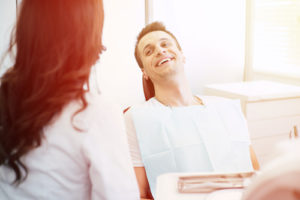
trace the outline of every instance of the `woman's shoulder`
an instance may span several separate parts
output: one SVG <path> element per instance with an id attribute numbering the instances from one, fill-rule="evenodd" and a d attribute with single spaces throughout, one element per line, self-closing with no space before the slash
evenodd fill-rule
<path id="1" fill-rule="evenodd" d="M 122 110 L 120 105 L 115 100 L 108 96 L 100 94 L 87 93 L 86 96 L 87 106 L 85 110 L 83 110 L 83 116 L 84 114 L 86 119 L 94 120 L 98 118 L 106 118 L 117 117 L 122 116 Z"/>
<path id="2" fill-rule="evenodd" d="M 103 108 L 117 107 L 116 106 L 118 105 L 115 102 L 115 100 L 108 96 L 102 94 L 92 93 L 86 93 L 85 97 L 88 104 L 88 106 L 96 108 L 96 107 L 104 109 Z"/>
<path id="3" fill-rule="evenodd" d="M 103 95 L 96 94 L 90 93 L 86 93 L 85 98 L 86 102 L 86 106 L 84 107 L 84 103 L 80 100 L 75 100 L 66 105 L 63 109 L 61 113 L 57 114 L 49 125 L 54 125 L 65 126 L 69 127 L 74 125 L 84 129 L 89 129 L 94 124 L 102 124 L 101 122 L 105 121 L 110 120 L 122 118 L 122 114 L 121 107 L 117 104 L 112 102 L 110 98 Z"/>

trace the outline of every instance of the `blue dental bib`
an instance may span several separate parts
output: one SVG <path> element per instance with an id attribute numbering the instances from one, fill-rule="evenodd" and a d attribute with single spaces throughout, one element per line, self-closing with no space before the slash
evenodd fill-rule
<path id="1" fill-rule="evenodd" d="M 249 140 L 247 125 L 239 106 L 236 101 L 230 100 L 223 100 L 210 104 L 205 104 L 205 106 L 169 107 L 164 106 L 152 107 L 132 107 L 131 112 L 144 165 L 152 194 L 155 196 L 156 182 L 156 178 L 161 174 L 173 172 L 230 172 L 253 171 L 249 150 L 250 138 Z"/>

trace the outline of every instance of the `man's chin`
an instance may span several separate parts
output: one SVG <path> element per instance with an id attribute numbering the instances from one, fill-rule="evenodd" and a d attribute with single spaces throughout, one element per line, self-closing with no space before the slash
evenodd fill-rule
<path id="1" fill-rule="evenodd" d="M 167 67 L 163 69 L 159 72 L 159 76 L 162 77 L 166 77 L 166 78 L 170 76 L 172 76 L 176 74 L 176 70 L 175 69 L 170 67 Z"/>

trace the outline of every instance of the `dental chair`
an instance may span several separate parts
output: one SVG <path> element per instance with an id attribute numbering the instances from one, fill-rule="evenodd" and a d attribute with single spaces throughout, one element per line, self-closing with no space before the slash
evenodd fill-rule
<path id="1" fill-rule="evenodd" d="M 151 80 L 150 79 L 146 80 L 143 76 L 143 87 L 145 99 L 146 101 L 155 96 L 154 86 Z"/>

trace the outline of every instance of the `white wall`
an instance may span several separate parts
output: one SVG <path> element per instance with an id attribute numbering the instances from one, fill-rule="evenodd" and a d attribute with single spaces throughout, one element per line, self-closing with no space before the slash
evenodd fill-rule
<path id="1" fill-rule="evenodd" d="M 10 35 L 16 19 L 16 1 L 14 0 L 1 0 L 0 3 L 0 59 L 4 58 L 3 57 L 3 54 L 7 51 L 10 39 Z M 4 72 L 6 68 L 12 65 L 12 63 L 9 58 L 10 57 L 4 57 L 6 58 L 1 66 L 0 71 L 0 75 Z"/>
<path id="2" fill-rule="evenodd" d="M 172 31 L 179 41 L 183 49 L 183 52 L 186 58 L 186 73 L 190 82 L 192 89 L 194 93 L 201 93 L 203 84 L 240 81 L 243 81 L 245 38 L 245 0 L 193 0 L 153 0 L 153 12 L 152 21 L 163 21 L 168 29 Z"/>
<path id="3" fill-rule="evenodd" d="M 134 57 L 134 49 L 137 35 L 143 27 L 145 23 L 145 5 L 143 0 L 104 0 L 105 16 L 103 39 L 103 44 L 107 47 L 107 51 L 102 54 L 99 62 L 96 66 L 97 75 L 101 92 L 113 98 L 116 102 L 121 104 L 124 108 L 144 100 L 142 88 L 142 75 Z"/>
<path id="4" fill-rule="evenodd" d="M 245 12 L 245 0 L 209 0 L 153 0 L 154 9 L 153 20 L 157 20 L 164 21 L 167 26 L 177 37 L 183 48 L 183 51 L 186 57 L 186 72 L 191 84 L 192 90 L 196 93 L 201 93 L 203 84 L 219 82 L 226 82 L 241 81 L 243 76 L 244 56 Z M 136 62 L 134 56 L 134 48 L 137 35 L 144 26 L 145 22 L 145 0 L 104 0 L 105 13 L 105 17 L 103 37 L 103 43 L 107 47 L 107 51 L 102 54 L 99 62 L 95 67 L 97 75 L 97 80 L 101 92 L 111 97 L 124 108 L 144 100 L 142 88 L 142 75 Z M 11 0 L 0 0 L 0 48 L 1 54 L 7 47 L 9 33 L 16 15 L 15 6 L 15 1 Z M 95 83 L 94 79 L 91 83 Z"/>

